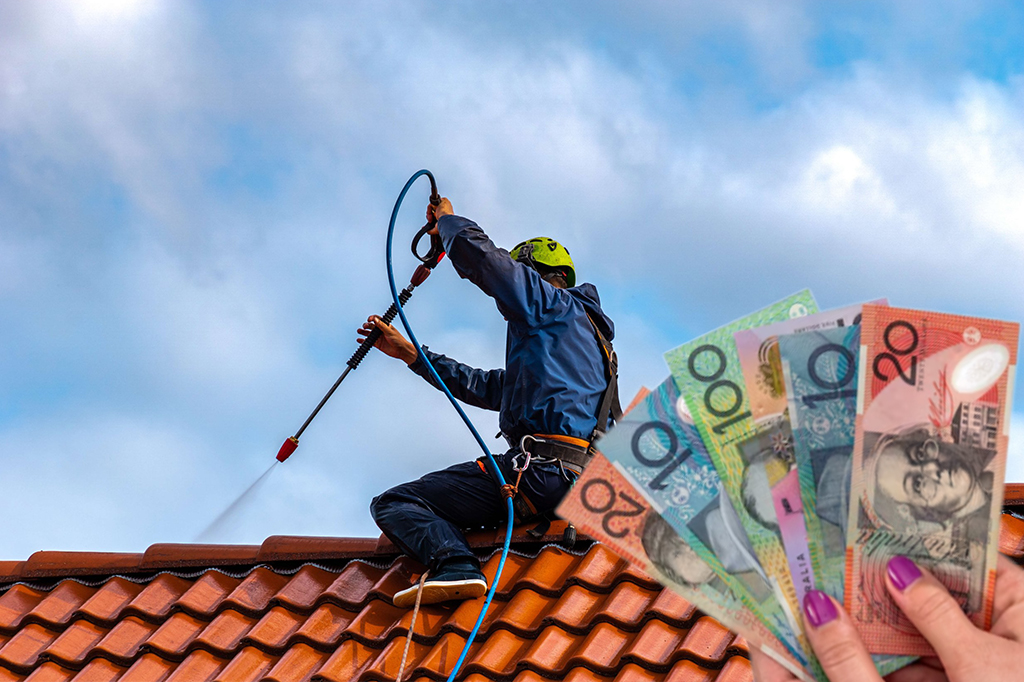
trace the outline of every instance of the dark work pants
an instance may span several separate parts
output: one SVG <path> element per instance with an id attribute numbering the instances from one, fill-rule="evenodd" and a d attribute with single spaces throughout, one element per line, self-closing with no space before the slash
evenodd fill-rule
<path id="1" fill-rule="evenodd" d="M 441 471 L 429 473 L 417 480 L 397 486 L 374 498 L 370 506 L 373 518 L 384 534 L 402 550 L 435 572 L 448 559 L 468 559 L 478 565 L 478 561 L 467 542 L 461 529 L 496 528 L 508 519 L 507 505 L 490 474 L 484 472 L 477 461 L 455 464 Z M 561 467 L 556 463 L 532 463 L 523 474 L 519 487 L 541 513 L 553 510 L 571 486 L 572 473 L 568 471 L 569 481 L 563 474 Z M 507 483 L 515 484 L 517 474 L 512 470 L 511 459 L 516 449 L 495 457 Z"/>

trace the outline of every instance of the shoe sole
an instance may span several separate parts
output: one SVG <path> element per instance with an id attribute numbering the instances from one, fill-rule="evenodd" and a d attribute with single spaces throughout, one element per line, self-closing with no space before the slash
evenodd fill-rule
<path id="1" fill-rule="evenodd" d="M 429 581 L 424 584 L 421 605 L 433 604 L 453 600 L 475 599 L 486 594 L 487 586 L 485 581 L 477 579 L 469 579 L 465 580 L 443 581 Z M 403 608 L 414 606 L 419 588 L 418 584 L 394 594 L 393 602 L 396 607 Z"/>

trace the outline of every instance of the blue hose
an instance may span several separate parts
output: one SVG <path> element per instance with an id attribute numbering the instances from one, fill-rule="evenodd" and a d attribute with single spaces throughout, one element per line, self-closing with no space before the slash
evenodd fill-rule
<path id="1" fill-rule="evenodd" d="M 392 213 L 389 225 L 386 249 L 387 271 L 394 303 L 406 331 L 420 358 L 429 370 L 431 375 L 444 392 L 471 432 L 488 459 L 499 480 L 500 485 L 504 486 L 506 482 L 493 456 L 469 418 L 440 378 L 436 370 L 423 352 L 403 310 L 395 280 L 392 262 L 392 245 L 395 222 L 401 205 L 408 190 L 419 177 L 425 175 L 434 183 L 434 179 L 430 171 L 424 169 L 415 173 L 406 183 L 397 200 Z M 498 568 L 480 614 L 456 663 L 446 682 L 452 682 L 461 666 L 480 627 L 495 593 L 506 560 L 510 545 L 514 518 L 513 502 L 511 498 L 506 498 L 508 513 L 507 531 Z"/>

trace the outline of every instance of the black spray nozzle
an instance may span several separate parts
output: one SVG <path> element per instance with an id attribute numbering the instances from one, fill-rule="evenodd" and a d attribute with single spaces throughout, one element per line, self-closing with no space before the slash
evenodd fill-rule
<path id="1" fill-rule="evenodd" d="M 430 248 L 424 256 L 418 252 L 418 245 L 421 239 L 436 223 L 436 218 L 431 220 L 418 231 L 412 242 L 411 249 L 413 254 L 426 268 L 431 269 L 437 265 L 445 254 L 443 245 L 439 236 L 430 234 Z M 431 187 L 431 194 L 429 200 L 430 205 L 435 207 L 439 205 L 440 198 L 433 175 L 428 175 Z M 420 272 L 418 268 L 415 278 Z M 422 275 L 424 280 L 426 275 Z"/>

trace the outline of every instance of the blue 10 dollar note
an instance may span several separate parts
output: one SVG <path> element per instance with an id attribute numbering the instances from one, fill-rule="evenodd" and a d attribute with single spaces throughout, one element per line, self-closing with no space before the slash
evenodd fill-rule
<path id="1" fill-rule="evenodd" d="M 778 341 L 791 425 L 810 554 L 816 588 L 843 602 L 846 558 L 846 537 L 849 511 L 857 397 L 857 379 L 860 324 L 832 329 L 779 336 Z M 877 656 L 872 657 L 881 675 L 886 675 L 914 661 L 915 657 Z"/>

